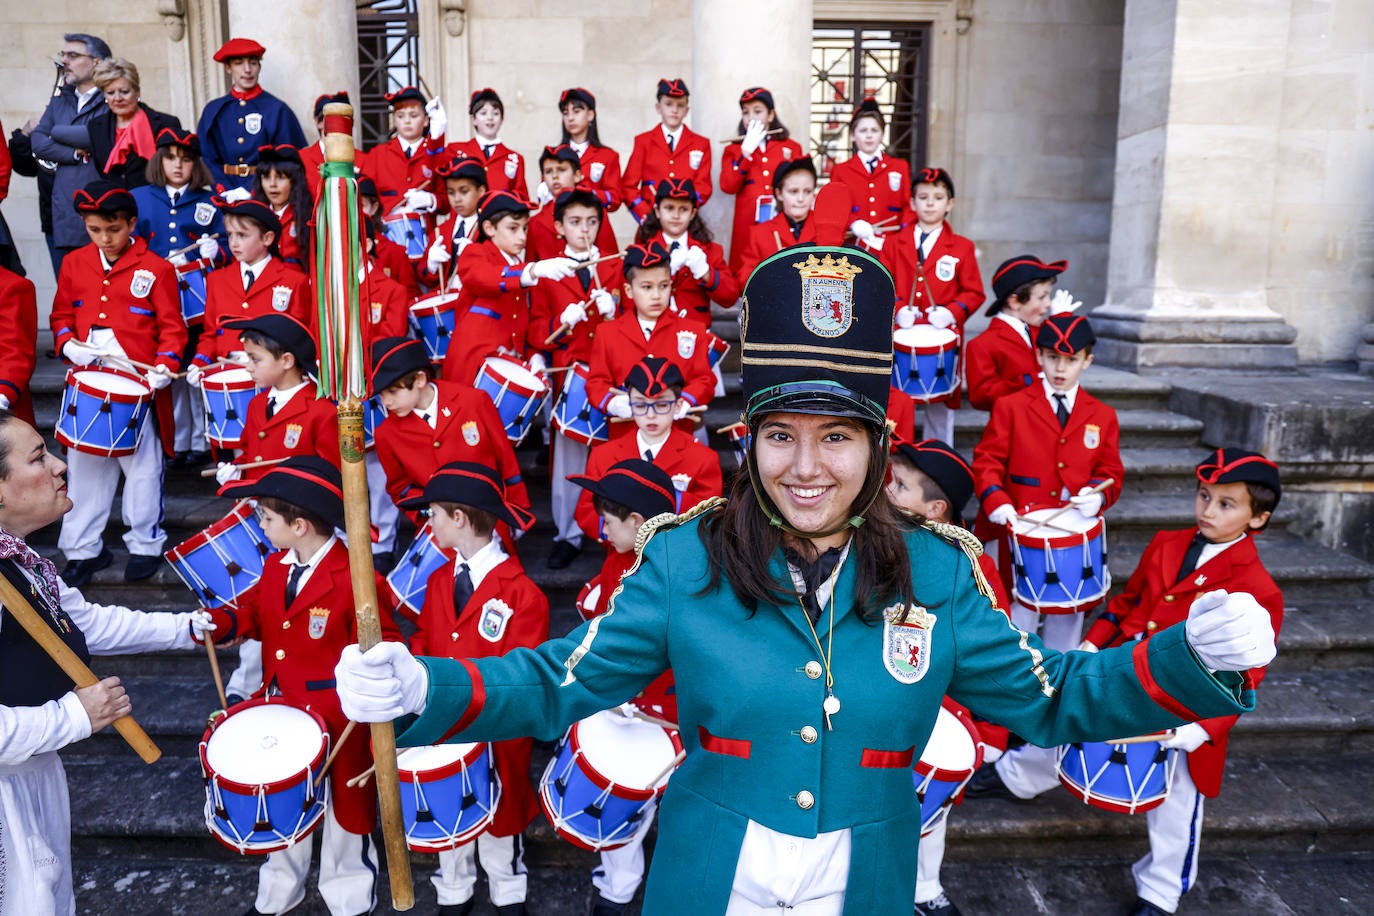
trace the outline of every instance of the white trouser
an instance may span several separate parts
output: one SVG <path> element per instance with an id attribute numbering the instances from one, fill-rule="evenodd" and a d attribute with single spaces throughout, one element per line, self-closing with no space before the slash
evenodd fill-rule
<path id="1" fill-rule="evenodd" d="M 175 431 L 174 438 L 174 452 L 181 453 L 191 451 L 208 451 L 208 446 L 206 435 L 206 418 L 203 399 L 200 390 L 190 386 L 182 379 L 175 379 L 171 386 L 172 393 Z"/>
<path id="2" fill-rule="evenodd" d="M 386 491 L 386 476 L 374 449 L 365 453 L 364 462 L 369 493 L 370 511 L 371 522 L 378 528 L 378 537 L 376 542 L 372 544 L 372 553 L 380 553 L 394 551 L 399 517 L 399 510 Z"/>
<path id="3" fill-rule="evenodd" d="M 261 661 L 262 643 L 254 639 L 246 639 L 239 646 L 239 664 L 232 674 L 226 685 L 226 694 L 234 694 L 246 698 L 252 696 L 262 685 L 263 670 Z"/>
<path id="4" fill-rule="evenodd" d="M 1197 790 L 1189 772 L 1186 755 L 1182 755 L 1176 766 L 1168 795 L 1162 804 L 1146 813 L 1146 817 L 1151 851 L 1132 866 L 1139 897 L 1170 913 L 1176 912 L 1181 895 L 1194 886 L 1197 875 L 1205 798 Z"/>
<path id="5" fill-rule="evenodd" d="M 592 870 L 592 883 L 602 898 L 613 903 L 624 904 L 631 902 L 643 879 L 645 864 L 643 845 L 656 812 L 657 802 L 653 801 L 646 809 L 639 825 L 627 845 L 600 852 L 601 864 Z"/>
<path id="6" fill-rule="evenodd" d="M 503 837 L 496 837 L 484 832 L 471 842 L 439 853 L 439 868 L 431 878 L 437 892 L 437 903 L 441 906 L 462 904 L 473 897 L 477 876 L 477 861 L 479 857 L 482 868 L 487 877 L 492 906 L 499 907 L 525 902 L 527 890 L 527 874 L 523 859 L 523 838 L 521 834 Z"/>
<path id="7" fill-rule="evenodd" d="M 577 546 L 581 546 L 584 534 L 576 522 L 575 511 L 582 489 L 565 478 L 569 475 L 580 475 L 585 473 L 590 449 L 588 445 L 571 439 L 561 434 L 554 433 L 552 439 L 551 478 L 551 505 L 556 532 L 555 539 L 569 542 Z"/>
<path id="8" fill-rule="evenodd" d="M 376 851 L 370 836 L 350 833 L 337 823 L 332 807 L 326 811 L 322 828 L 315 833 L 322 835 L 318 884 L 319 892 L 332 916 L 353 916 L 370 911 L 375 902 L 375 887 L 378 865 Z M 269 854 L 260 870 L 255 906 L 261 912 L 269 914 L 281 913 L 297 905 L 303 898 L 313 850 L 313 834 L 287 849 Z"/>
<path id="9" fill-rule="evenodd" d="M 955 412 L 947 404 L 939 402 L 931 402 L 923 405 L 922 439 L 937 439 L 953 447 L 954 442 L 954 424 Z"/>
<path id="10" fill-rule="evenodd" d="M 102 549 L 102 535 L 110 514 L 120 474 L 125 478 L 121 505 L 123 522 L 129 528 L 123 539 L 130 553 L 149 556 L 162 555 L 167 535 L 161 527 L 163 516 L 163 452 L 153 424 L 150 410 L 145 420 L 139 444 L 133 455 L 113 458 L 92 455 L 72 449 L 68 449 L 68 494 L 74 505 L 63 519 L 58 545 L 70 561 L 96 557 Z"/>
<path id="11" fill-rule="evenodd" d="M 1057 773 L 1057 748 L 1042 748 L 1027 744 L 1009 751 L 996 763 L 997 773 L 1011 792 L 1021 798 L 1032 798 L 1060 785 Z M 1084 613 L 1080 611 L 1063 614 L 1041 614 L 1013 599 L 1010 610 L 1011 618 L 1016 626 L 1029 633 L 1039 632 L 1041 640 L 1047 648 L 1065 652 L 1074 650 L 1080 644 Z"/>
<path id="12" fill-rule="evenodd" d="M 0 766 L 0 854 L 4 854 L 0 874 L 0 916 L 72 916 L 75 912 L 70 856 L 70 819 L 68 789 L 62 764 L 56 751 L 36 755 L 15 766 Z"/>
<path id="13" fill-rule="evenodd" d="M 946 813 L 928 835 L 920 837 L 918 852 L 918 868 L 914 899 L 915 903 L 923 903 L 935 900 L 944 893 L 940 878 L 940 872 L 944 856 L 947 824 L 950 813 Z"/>

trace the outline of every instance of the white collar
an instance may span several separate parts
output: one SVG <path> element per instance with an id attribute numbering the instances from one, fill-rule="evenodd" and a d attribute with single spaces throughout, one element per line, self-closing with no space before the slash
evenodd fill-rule
<path id="1" fill-rule="evenodd" d="M 1051 407 L 1052 412 L 1056 412 L 1057 406 L 1056 395 L 1064 395 L 1067 408 L 1071 413 L 1076 403 L 1076 399 L 1081 385 L 1075 384 L 1070 390 L 1061 392 L 1055 391 L 1048 380 L 1042 376 L 1041 380 L 1044 393 Z"/>
<path id="2" fill-rule="evenodd" d="M 303 380 L 301 383 L 286 389 L 278 388 L 273 388 L 268 391 L 268 397 L 271 401 L 275 409 L 279 409 L 290 401 L 296 394 L 307 386 L 308 382 Z"/>
<path id="3" fill-rule="evenodd" d="M 432 429 L 437 429 L 437 416 L 439 407 L 437 387 L 431 382 L 427 384 L 427 389 L 433 393 L 433 397 L 428 407 L 423 408 L 417 407 L 411 411 Z"/>
<path id="4" fill-rule="evenodd" d="M 90 90 L 83 92 L 73 89 L 77 100 L 77 107 L 79 112 L 96 95 L 102 92 L 99 86 L 93 86 Z"/>
<path id="5" fill-rule="evenodd" d="M 688 234 L 684 233 L 680 236 L 675 237 L 671 236 L 665 231 L 663 231 L 663 236 L 666 243 L 665 247 L 671 251 L 674 245 L 677 245 L 685 250 L 690 247 L 691 241 Z"/>
<path id="6" fill-rule="evenodd" d="M 934 229 L 930 230 L 923 245 L 921 242 L 921 234 L 923 230 L 919 221 L 913 229 L 913 239 L 917 246 L 921 248 L 925 254 L 929 253 L 935 242 L 939 237 L 943 229 L 943 222 Z"/>
<path id="7" fill-rule="evenodd" d="M 644 437 L 642 431 L 637 430 L 636 435 L 636 441 L 639 458 L 647 451 L 650 452 L 656 460 L 658 455 L 667 442 L 669 435 L 671 435 L 672 427 L 670 426 L 667 433 L 661 441 L 656 444 L 650 444 Z"/>
<path id="8" fill-rule="evenodd" d="M 241 272 L 241 278 L 246 280 L 246 271 L 252 271 L 255 282 L 261 278 L 266 267 L 271 260 L 270 254 L 256 262 L 251 264 L 244 262 L 240 262 Z"/>
<path id="9" fill-rule="evenodd" d="M 1204 544 L 1200 553 L 1196 568 L 1201 567 L 1221 553 L 1244 540 L 1249 535 L 1243 532 L 1240 536 L 1230 541 L 1222 543 L 1210 543 Z"/>
<path id="10" fill-rule="evenodd" d="M 1033 347 L 1033 343 L 1031 339 L 1029 329 L 1027 324 L 1019 318 L 1002 310 L 994 317 L 1006 323 L 1014 329 L 1021 338 L 1026 341 L 1028 345 Z"/>
<path id="11" fill-rule="evenodd" d="M 497 536 L 493 535 L 490 541 L 474 553 L 472 557 L 465 558 L 459 553 L 455 559 L 455 575 L 459 566 L 466 563 L 469 575 L 475 590 L 488 573 L 507 558 L 506 554 Z"/>
<path id="12" fill-rule="evenodd" d="M 681 125 L 675 130 L 669 130 L 664 124 L 660 123 L 660 127 L 665 139 L 671 138 L 674 145 L 674 151 L 676 151 L 677 140 L 679 141 L 686 124 Z"/>
<path id="13" fill-rule="evenodd" d="M 569 141 L 569 145 L 574 151 L 578 153 L 579 157 L 591 146 L 590 141 L 585 141 L 579 144 L 575 141 Z"/>
<path id="14" fill-rule="evenodd" d="M 337 535 L 331 534 L 324 543 L 309 559 L 302 561 L 295 548 L 288 549 L 279 561 L 284 565 L 306 565 L 307 571 L 302 577 L 309 575 L 333 546 L 337 539 Z"/>
<path id="15" fill-rule="evenodd" d="M 498 136 L 489 140 L 484 138 L 479 135 L 474 138 L 479 147 L 485 151 L 486 147 L 491 147 L 494 152 L 495 148 L 503 145 L 501 138 Z"/>

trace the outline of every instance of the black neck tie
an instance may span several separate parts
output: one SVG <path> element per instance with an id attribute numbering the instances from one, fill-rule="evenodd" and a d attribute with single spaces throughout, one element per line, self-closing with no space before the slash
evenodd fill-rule
<path id="1" fill-rule="evenodd" d="M 673 152 L 675 149 L 675 140 L 673 135 L 669 134 L 667 137 L 667 144 L 670 152 Z"/>
<path id="2" fill-rule="evenodd" d="M 590 289 L 592 279 L 590 267 L 582 266 L 575 271 L 576 276 L 584 292 Z"/>
<path id="3" fill-rule="evenodd" d="M 170 195 L 170 202 L 173 208 L 177 206 L 182 193 L 183 192 L 177 191 L 173 191 Z"/>
<path id="4" fill-rule="evenodd" d="M 1056 402 L 1056 415 L 1061 429 L 1065 428 L 1069 419 L 1070 414 L 1066 402 L 1066 395 L 1058 393 L 1052 395 Z"/>
<path id="5" fill-rule="evenodd" d="M 285 602 L 288 609 L 297 596 L 300 579 L 309 567 L 305 564 L 292 564 L 292 569 L 289 575 L 285 593 Z"/>
<path id="6" fill-rule="evenodd" d="M 460 614 L 474 593 L 475 589 L 466 563 L 461 563 L 454 579 L 454 586 L 453 590 L 455 614 Z"/>
<path id="7" fill-rule="evenodd" d="M 272 419 L 276 411 L 276 402 L 273 397 L 269 396 L 266 408 L 266 419 Z"/>
<path id="8" fill-rule="evenodd" d="M 1199 532 L 1192 539 L 1183 559 L 1176 579 L 1176 583 L 1181 581 L 1194 571 L 1197 567 L 1204 547 L 1211 542 Z"/>
<path id="9" fill-rule="evenodd" d="M 244 286 L 245 292 L 249 291 L 256 279 L 252 270 L 244 270 Z"/>
<path id="10" fill-rule="evenodd" d="M 804 221 L 795 221 L 788 217 L 787 218 L 790 230 L 794 240 L 799 240 L 804 225 Z"/>
<path id="11" fill-rule="evenodd" d="M 494 149 L 494 145 L 483 145 L 482 147 L 483 153 L 485 158 L 490 159 Z"/>
<path id="12" fill-rule="evenodd" d="M 414 151 L 414 147 L 404 147 L 404 150 L 407 160 L 413 158 Z"/>
<path id="13" fill-rule="evenodd" d="M 925 244 L 930 234 L 928 231 L 920 231 L 919 238 L 917 245 L 917 254 L 919 262 L 923 264 L 926 256 L 925 249 Z"/>
<path id="14" fill-rule="evenodd" d="M 654 460 L 654 454 L 652 450 L 646 449 L 643 456 L 644 460 L 653 464 Z"/>
<path id="15" fill-rule="evenodd" d="M 454 241 L 467 236 L 466 228 L 464 219 L 458 218 L 454 233 L 452 237 Z"/>
<path id="16" fill-rule="evenodd" d="M 833 547 L 822 553 L 813 560 L 808 561 L 790 548 L 784 548 L 785 557 L 800 573 L 806 591 L 801 602 L 813 624 L 819 620 L 821 607 L 816 593 L 820 585 L 832 575 L 842 554 L 841 548 Z"/>
<path id="17" fill-rule="evenodd" d="M 877 161 L 877 157 L 865 160 L 866 169 L 871 175 L 875 170 Z"/>

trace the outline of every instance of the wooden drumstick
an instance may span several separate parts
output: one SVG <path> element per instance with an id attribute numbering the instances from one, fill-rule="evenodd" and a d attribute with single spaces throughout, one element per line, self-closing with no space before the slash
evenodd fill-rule
<path id="1" fill-rule="evenodd" d="M 366 784 L 371 778 L 375 770 L 375 765 L 346 781 L 346 785 L 351 788 L 356 788 Z"/>
<path id="2" fill-rule="evenodd" d="M 777 246 L 777 250 L 781 251 L 784 247 L 779 233 L 776 229 L 772 231 L 775 242 Z"/>
<path id="3" fill-rule="evenodd" d="M 150 371 L 166 367 L 159 367 L 132 359 L 126 355 L 121 356 L 101 356 L 102 361 L 109 360 L 125 363 L 132 367 L 146 371 Z M 178 373 L 168 373 L 171 378 L 176 379 L 184 378 L 186 373 L 182 372 Z"/>
<path id="4" fill-rule="evenodd" d="M 649 785 L 652 787 L 656 786 L 685 760 L 686 754 L 686 750 L 679 752 L 674 758 L 656 777 Z"/>
<path id="5" fill-rule="evenodd" d="M 250 469 L 275 465 L 286 461 L 289 456 L 269 459 L 265 459 L 234 465 L 241 469 Z M 201 478 L 207 478 L 214 477 L 218 471 L 217 467 L 203 469 L 200 473 Z"/>
<path id="6" fill-rule="evenodd" d="M 566 322 L 561 322 L 559 326 L 546 338 L 544 342 L 545 346 L 551 346 L 562 336 L 567 333 L 572 329 L 573 325 Z M 584 300 L 576 304 L 581 306 L 584 311 L 584 317 L 588 302 Z"/>
<path id="7" fill-rule="evenodd" d="M 746 139 L 745 136 L 736 136 L 734 137 L 721 139 L 717 142 L 724 143 L 731 143 L 742 142 Z M 764 132 L 764 136 L 771 136 L 785 132 L 783 128 L 773 128 Z"/>
<path id="8" fill-rule="evenodd" d="M 1145 735 L 1111 739 L 1103 743 L 1111 745 L 1121 744 L 1126 745 L 1156 742 L 1169 738 L 1175 733 L 1175 729 L 1168 729 L 1161 732 Z"/>
<path id="9" fill-rule="evenodd" d="M 1043 521 L 1037 524 L 1048 525 L 1074 507 L 1071 502 L 1062 507 Z M 1096 493 L 1100 493 L 1115 483 L 1114 478 L 1108 478 L 1081 496 Z"/>
<path id="10" fill-rule="evenodd" d="M 313 787 L 317 788 L 326 776 L 336 757 L 353 731 L 356 723 L 349 719 L 340 734 L 313 783 Z"/>
<path id="11" fill-rule="evenodd" d="M 199 247 L 199 240 L 169 253 L 164 257 L 169 260 L 180 255 L 183 255 Z M 219 239 L 219 233 L 212 233 L 201 237 L 203 239 Z"/>
<path id="12" fill-rule="evenodd" d="M 227 698 L 217 657 L 215 644 L 212 633 L 207 632 L 204 637 L 205 646 L 208 654 L 212 674 L 222 709 L 227 712 Z"/>
<path id="13" fill-rule="evenodd" d="M 715 433 L 719 435 L 725 435 L 736 429 L 743 427 L 743 428 L 747 429 L 747 424 L 741 421 L 716 429 Z"/>
<path id="14" fill-rule="evenodd" d="M 877 222 L 871 224 L 872 228 L 877 229 L 887 226 L 889 231 L 895 228 L 899 228 L 899 226 L 891 226 L 894 220 L 900 221 L 901 217 L 901 214 L 895 214 Z"/>
<path id="15" fill-rule="evenodd" d="M 636 708 L 633 713 L 634 718 L 668 729 L 675 730 L 679 729 L 678 724 L 659 717 L 655 716 L 640 709 Z"/>
<path id="16" fill-rule="evenodd" d="M 596 259 L 578 263 L 577 269 L 589 268 L 613 260 L 624 259 L 626 252 L 621 251 L 613 254 L 600 257 Z"/>
<path id="17" fill-rule="evenodd" d="M 99 684 L 99 679 L 63 641 L 51 627 L 41 619 L 30 603 L 8 579 L 0 575 L 0 602 L 9 616 L 16 620 L 73 682 L 77 689 Z M 147 764 L 155 763 L 161 756 L 161 751 L 130 714 L 113 721 L 114 728 Z"/>

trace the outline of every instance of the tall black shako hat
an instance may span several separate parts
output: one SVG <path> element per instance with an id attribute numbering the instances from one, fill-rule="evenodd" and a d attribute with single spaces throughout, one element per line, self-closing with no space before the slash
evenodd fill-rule
<path id="1" fill-rule="evenodd" d="M 229 483 L 220 489 L 219 495 L 237 498 L 254 497 L 272 497 L 315 514 L 335 528 L 343 529 L 345 525 L 342 484 L 340 471 L 326 460 L 314 455 L 291 456 L 254 481 Z"/>
<path id="2" fill-rule="evenodd" d="M 895 450 L 916 468 L 930 478 L 943 493 L 950 504 L 953 515 L 957 520 L 962 509 L 971 499 L 974 489 L 974 481 L 972 469 L 967 461 L 949 445 L 937 439 L 928 439 L 913 443 L 899 443 Z"/>
<path id="3" fill-rule="evenodd" d="M 1223 447 L 1216 450 L 1196 466 L 1196 476 L 1201 483 L 1218 484 L 1241 482 L 1261 485 L 1273 490 L 1277 502 L 1282 493 L 1279 471 L 1275 463 L 1259 453 L 1236 448 Z"/>
<path id="4" fill-rule="evenodd" d="M 571 475 L 566 479 L 593 494 L 637 512 L 647 520 L 663 513 L 675 513 L 677 500 L 672 480 L 664 469 L 653 463 L 639 458 L 624 460 L 613 465 L 598 479 L 583 475 Z"/>
<path id="5" fill-rule="evenodd" d="M 528 530 L 535 521 L 535 516 L 526 509 L 506 502 L 504 484 L 495 470 L 482 464 L 470 462 L 453 462 L 440 467 L 425 485 L 422 495 L 408 498 L 398 504 L 401 508 L 418 510 L 423 509 L 436 502 L 454 503 L 484 511 L 520 531 Z"/>

